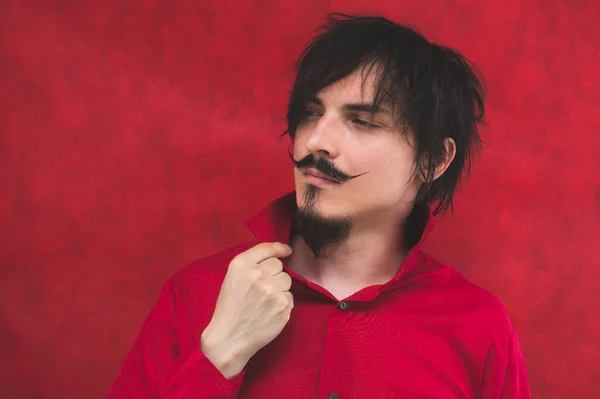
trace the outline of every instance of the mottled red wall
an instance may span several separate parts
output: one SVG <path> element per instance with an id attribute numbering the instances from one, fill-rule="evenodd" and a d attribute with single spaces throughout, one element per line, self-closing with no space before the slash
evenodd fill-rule
<path id="1" fill-rule="evenodd" d="M 147 1 L 29 2 L 4 0 L 0 6 L 0 224 L 0 373 L 2 398 L 103 398 L 166 278 L 185 263 L 251 237 L 240 221 L 269 200 L 293 187 L 285 142 L 273 138 L 282 131 L 292 63 L 327 11 L 375 11 L 416 26 L 433 39 L 458 48 L 479 64 L 489 83 L 489 124 L 485 131 L 486 147 L 464 192 L 457 198 L 456 215 L 442 221 L 429 244 L 430 252 L 453 265 L 502 298 L 518 327 L 527 359 L 533 392 L 537 398 L 600 398 L 600 267 L 600 180 L 600 116 L 597 110 L 600 103 L 600 6 L 596 0 L 564 2 L 560 0 L 428 1 L 303 1 Z"/>

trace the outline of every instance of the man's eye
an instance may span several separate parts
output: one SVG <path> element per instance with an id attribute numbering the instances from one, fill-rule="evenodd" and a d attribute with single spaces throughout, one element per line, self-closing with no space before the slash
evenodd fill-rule
<path id="1" fill-rule="evenodd" d="M 379 126 L 373 124 L 360 119 L 355 119 L 353 122 L 365 128 L 370 129 L 377 129 Z"/>
<path id="2" fill-rule="evenodd" d="M 310 110 L 305 110 L 304 116 L 305 115 L 307 117 L 317 117 L 321 115 L 318 112 Z"/>

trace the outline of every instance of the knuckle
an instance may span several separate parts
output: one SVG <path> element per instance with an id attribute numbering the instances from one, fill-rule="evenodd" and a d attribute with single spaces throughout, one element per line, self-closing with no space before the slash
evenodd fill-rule
<path id="1" fill-rule="evenodd" d="M 283 269 L 283 264 L 279 259 L 275 258 L 271 258 L 263 262 L 263 264 L 264 266 L 269 268 L 270 269 L 278 270 L 278 271 Z"/>
<path id="2" fill-rule="evenodd" d="M 264 284 L 262 287 L 262 291 L 265 297 L 270 300 L 271 299 L 272 299 L 275 293 L 275 291 L 272 286 L 273 285 L 268 284 Z"/>
<path id="3" fill-rule="evenodd" d="M 282 265 L 277 259 L 272 258 L 267 261 L 265 261 L 265 266 L 271 271 L 273 275 L 277 273 L 276 272 L 281 270 L 283 266 Z"/>
<path id="4" fill-rule="evenodd" d="M 272 258 L 271 258 L 264 260 L 258 264 L 261 268 L 264 268 L 269 266 L 272 262 Z"/>
<path id="5" fill-rule="evenodd" d="M 285 288 L 285 291 L 289 291 L 292 285 L 292 278 L 286 273 L 282 273 L 281 282 L 283 288 Z"/>
<path id="6" fill-rule="evenodd" d="M 258 284 L 264 278 L 264 274 L 262 270 L 258 268 L 253 268 L 248 271 L 248 277 L 252 284 Z"/>
<path id="7" fill-rule="evenodd" d="M 277 302 L 278 308 L 281 311 L 285 311 L 289 306 L 289 300 L 286 295 L 280 295 L 278 298 Z"/>
<path id="8" fill-rule="evenodd" d="M 232 259 L 229 265 L 229 268 L 234 270 L 238 270 L 243 267 L 244 263 L 243 259 L 242 257 L 238 255 Z"/>
<path id="9" fill-rule="evenodd" d="M 293 296 L 290 292 L 286 292 L 285 295 L 286 301 L 286 305 L 289 307 L 293 307 L 294 305 L 294 301 Z"/>

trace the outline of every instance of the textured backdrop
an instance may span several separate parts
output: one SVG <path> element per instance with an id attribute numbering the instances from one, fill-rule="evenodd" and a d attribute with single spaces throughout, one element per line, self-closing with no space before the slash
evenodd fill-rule
<path id="1" fill-rule="evenodd" d="M 154 0 L 39 2 L 4 0 L 0 6 L 0 341 L 2 398 L 104 398 L 166 277 L 190 261 L 251 237 L 241 222 L 254 211 L 293 187 L 286 141 L 274 138 L 282 131 L 293 61 L 328 11 L 371 11 L 414 25 L 432 39 L 459 49 L 481 67 L 488 83 L 488 125 L 483 132 L 486 144 L 469 183 L 458 197 L 454 215 L 442 219 L 427 249 L 500 297 L 507 306 L 522 339 L 534 395 L 538 398 L 600 398 L 600 295 L 597 288 L 600 280 L 600 160 L 599 116 L 600 92 L 600 6 L 597 1 L 523 0 L 285 1 L 226 1 Z"/>

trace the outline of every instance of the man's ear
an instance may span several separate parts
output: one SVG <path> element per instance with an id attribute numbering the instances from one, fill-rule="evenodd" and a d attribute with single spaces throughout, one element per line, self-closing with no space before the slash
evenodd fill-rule
<path id="1" fill-rule="evenodd" d="M 455 141 L 451 138 L 448 137 L 444 139 L 444 146 L 445 150 L 444 159 L 440 162 L 436 168 L 434 175 L 434 180 L 438 179 L 447 169 L 450 165 L 454 158 L 456 154 L 456 146 Z"/>

